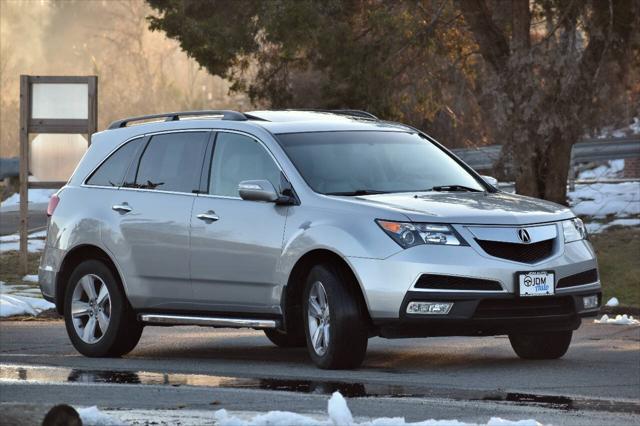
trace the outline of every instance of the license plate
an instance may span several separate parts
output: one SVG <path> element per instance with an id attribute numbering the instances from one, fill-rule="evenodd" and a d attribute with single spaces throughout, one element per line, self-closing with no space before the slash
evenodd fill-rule
<path id="1" fill-rule="evenodd" d="M 553 272 L 543 271 L 537 271 L 535 272 L 524 272 L 518 273 L 519 293 L 520 296 L 540 296 L 553 295 L 555 288 L 555 276 Z"/>

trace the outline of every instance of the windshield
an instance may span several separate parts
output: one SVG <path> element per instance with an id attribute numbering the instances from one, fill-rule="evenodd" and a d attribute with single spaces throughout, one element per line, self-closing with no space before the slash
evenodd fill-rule
<path id="1" fill-rule="evenodd" d="M 280 143 L 305 180 L 315 192 L 331 195 L 360 195 L 391 192 L 436 191 L 485 191 L 484 187 L 452 158 L 431 142 L 415 133 L 376 131 L 340 131 L 336 132 L 315 132 L 276 135 Z"/>

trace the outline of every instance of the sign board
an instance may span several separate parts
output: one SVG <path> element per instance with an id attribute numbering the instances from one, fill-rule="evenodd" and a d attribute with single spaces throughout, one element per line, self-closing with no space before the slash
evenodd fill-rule
<path id="1" fill-rule="evenodd" d="M 20 75 L 20 82 L 20 247 L 20 260 L 22 272 L 26 274 L 28 255 L 27 247 L 28 229 L 28 188 L 61 188 L 66 182 L 54 181 L 47 181 L 29 182 L 29 160 L 30 156 L 29 135 L 34 133 L 73 134 L 86 134 L 90 144 L 90 136 L 97 131 L 97 76 L 36 76 Z"/>
<path id="2" fill-rule="evenodd" d="M 69 84 L 57 83 L 36 83 L 32 85 L 32 106 L 31 117 L 38 119 L 88 119 L 89 110 L 88 105 L 88 83 L 73 83 Z"/>

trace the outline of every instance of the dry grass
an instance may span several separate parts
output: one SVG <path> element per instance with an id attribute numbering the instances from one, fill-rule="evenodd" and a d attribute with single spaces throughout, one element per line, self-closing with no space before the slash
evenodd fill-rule
<path id="1" fill-rule="evenodd" d="M 627 306 L 640 307 L 640 228 L 612 228 L 602 233 L 591 236 L 591 241 L 597 253 L 600 273 L 605 302 L 611 297 L 617 297 L 622 305 Z"/>
<path id="2" fill-rule="evenodd" d="M 16 251 L 8 251 L 0 254 L 0 281 L 17 284 L 18 283 L 22 283 L 23 274 L 20 273 L 19 262 L 19 253 Z M 29 253 L 28 262 L 28 274 L 38 274 L 38 266 L 40 258 L 40 254 L 36 253 Z"/>

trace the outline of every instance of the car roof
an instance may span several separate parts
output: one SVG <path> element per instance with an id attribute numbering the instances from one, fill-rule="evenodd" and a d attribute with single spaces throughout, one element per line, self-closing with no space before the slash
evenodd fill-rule
<path id="1" fill-rule="evenodd" d="M 326 111 L 282 110 L 263 110 L 248 112 L 244 114 L 256 124 L 275 134 L 328 131 L 372 131 L 408 131 L 407 127 L 403 125 L 374 119 L 359 115 L 348 115 Z"/>
<path id="2" fill-rule="evenodd" d="M 223 128 L 240 130 L 245 129 L 249 126 L 258 126 L 274 134 L 329 131 L 413 131 L 410 127 L 400 124 L 379 120 L 372 115 L 363 111 L 347 110 L 326 111 L 316 110 L 261 110 L 242 113 L 226 110 L 218 111 L 193 111 L 170 113 L 128 118 L 112 122 L 106 132 L 115 130 L 124 134 L 140 134 L 148 132 L 163 131 L 188 127 L 195 128 Z"/>

